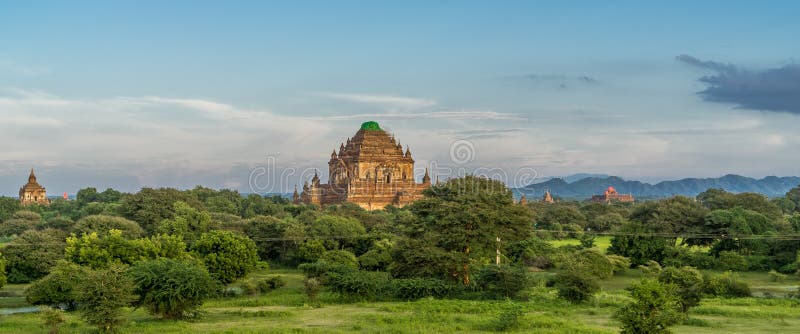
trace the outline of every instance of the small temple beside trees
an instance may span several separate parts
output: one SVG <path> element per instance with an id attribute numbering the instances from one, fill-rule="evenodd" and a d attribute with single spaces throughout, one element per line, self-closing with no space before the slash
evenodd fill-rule
<path id="1" fill-rule="evenodd" d="M 19 193 L 19 198 L 22 205 L 39 204 L 45 205 L 49 204 L 49 200 L 46 195 L 46 189 L 39 184 L 36 177 L 33 169 L 31 169 L 28 181 L 25 185 L 20 188 Z"/>

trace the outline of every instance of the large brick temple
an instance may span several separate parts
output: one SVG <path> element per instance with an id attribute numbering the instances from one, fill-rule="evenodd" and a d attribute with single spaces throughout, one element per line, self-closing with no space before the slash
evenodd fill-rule
<path id="1" fill-rule="evenodd" d="M 394 137 L 381 129 L 377 122 L 364 122 L 355 135 L 340 145 L 338 153 L 334 149 L 329 162 L 329 183 L 321 183 L 316 172 L 310 183 L 304 184 L 301 195 L 295 190 L 294 201 L 319 205 L 327 205 L 348 202 L 354 203 L 368 210 L 381 209 L 389 205 L 401 207 L 421 198 L 423 190 L 431 186 L 430 178 L 427 169 L 421 183 L 417 183 L 414 178 L 414 161 L 408 147 L 403 153 L 403 147 Z"/>

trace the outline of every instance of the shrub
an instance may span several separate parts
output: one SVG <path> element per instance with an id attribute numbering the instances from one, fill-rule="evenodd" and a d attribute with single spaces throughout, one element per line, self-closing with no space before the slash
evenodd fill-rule
<path id="1" fill-rule="evenodd" d="M 555 250 L 551 244 L 539 238 L 530 238 L 525 240 L 515 243 L 509 245 L 506 253 L 512 262 L 519 262 L 527 266 L 531 266 L 543 269 L 551 268 L 553 264 L 551 257 Z"/>
<path id="2" fill-rule="evenodd" d="M 317 262 L 300 264 L 297 268 L 303 271 L 306 277 L 320 278 L 324 278 L 328 273 L 342 273 L 357 270 L 357 269 L 350 266 L 342 265 L 333 265 L 324 260 L 317 260 Z"/>
<path id="3" fill-rule="evenodd" d="M 244 295 L 253 296 L 257 295 L 258 291 L 258 289 L 256 284 L 257 283 L 252 280 L 243 280 L 239 285 L 241 290 Z"/>
<path id="4" fill-rule="evenodd" d="M 578 270 L 601 279 L 610 278 L 613 274 L 614 267 L 612 262 L 603 254 L 596 250 L 592 249 L 583 249 L 574 254 L 565 264 L 568 270 Z"/>
<path id="5" fill-rule="evenodd" d="M 313 277 L 311 278 L 306 278 L 304 281 L 304 292 L 310 301 L 316 301 L 318 295 L 321 289 L 322 285 L 318 279 Z"/>
<path id="6" fill-rule="evenodd" d="M 126 238 L 131 239 L 140 237 L 144 234 L 144 230 L 135 222 L 121 217 L 110 216 L 106 215 L 90 215 L 78 220 L 75 224 L 74 229 L 77 234 L 87 234 L 95 232 L 99 235 L 107 234 L 111 230 L 117 230 L 122 231 L 122 235 Z"/>
<path id="7" fill-rule="evenodd" d="M 284 280 L 282 276 L 276 275 L 272 275 L 274 276 L 269 276 L 257 282 L 257 286 L 258 290 L 262 293 L 266 293 L 277 289 L 286 285 L 286 281 Z"/>
<path id="8" fill-rule="evenodd" d="M 193 250 L 199 254 L 212 276 L 223 283 L 229 283 L 245 276 L 255 269 L 258 259 L 256 247 L 253 241 L 248 238 L 229 231 L 211 231 L 202 235 L 194 245 Z"/>
<path id="9" fill-rule="evenodd" d="M 608 249 L 608 253 L 629 257 L 633 265 L 641 265 L 651 261 L 661 262 L 664 258 L 668 245 L 667 239 L 662 237 L 648 236 L 644 236 L 654 232 L 652 227 L 636 222 L 631 222 L 622 226 L 620 230 L 622 234 L 613 237 L 611 241 L 611 245 Z"/>
<path id="10" fill-rule="evenodd" d="M 444 297 L 459 289 L 462 285 L 457 285 L 440 279 L 430 278 L 408 278 L 406 279 L 395 279 L 391 280 L 391 287 L 392 295 L 396 298 L 404 300 L 413 300 L 425 297 Z"/>
<path id="11" fill-rule="evenodd" d="M 63 232 L 49 229 L 41 231 L 30 230 L 23 233 L 4 247 L 3 250 L 7 262 L 6 266 L 7 278 L 9 283 L 27 283 L 44 276 L 48 274 L 50 270 L 58 261 L 64 257 L 64 240 Z"/>
<path id="12" fill-rule="evenodd" d="M 645 279 L 629 288 L 633 301 L 625 305 L 615 314 L 615 318 L 619 320 L 622 324 L 621 334 L 634 334 L 649 333 L 656 334 L 665 333 L 670 333 L 669 327 L 679 322 L 682 318 L 677 301 L 670 290 L 669 285 L 664 285 L 652 279 Z"/>
<path id="13" fill-rule="evenodd" d="M 564 299 L 573 303 L 578 303 L 589 300 L 596 293 L 601 289 L 595 277 L 576 271 L 566 271 L 556 275 L 552 281 L 548 282 L 548 285 L 555 287 L 557 289 L 559 297 Z"/>
<path id="14" fill-rule="evenodd" d="M 751 291 L 748 284 L 736 275 L 730 272 L 727 272 L 723 274 L 711 277 L 704 277 L 704 292 L 710 295 L 728 298 L 743 297 L 747 297 L 751 296 Z"/>
<path id="15" fill-rule="evenodd" d="M 394 243 L 387 239 L 383 239 L 375 242 L 372 248 L 360 256 L 358 258 L 359 265 L 363 268 L 369 270 L 385 270 L 392 261 L 392 251 L 394 247 Z"/>
<path id="16" fill-rule="evenodd" d="M 60 325 L 64 323 L 66 319 L 65 318 L 64 313 L 61 309 L 49 307 L 39 307 L 39 316 L 42 320 L 44 329 L 45 327 L 49 334 L 58 334 Z"/>
<path id="17" fill-rule="evenodd" d="M 310 239 L 312 240 L 307 240 L 298 246 L 296 257 L 302 262 L 313 262 L 319 260 L 322 255 L 326 250 L 324 243 L 320 240 L 316 239 Z"/>
<path id="18" fill-rule="evenodd" d="M 335 266 L 340 265 L 354 268 L 358 268 L 358 261 L 356 257 L 352 252 L 345 250 L 331 250 L 323 253 L 320 259 L 325 261 L 331 265 Z"/>
<path id="19" fill-rule="evenodd" d="M 48 275 L 32 283 L 25 291 L 26 300 L 31 304 L 36 305 L 44 305 L 64 307 L 68 310 L 74 310 L 77 306 L 76 287 L 85 279 L 87 272 L 86 268 L 80 266 L 66 261 L 60 261 Z"/>
<path id="20" fill-rule="evenodd" d="M 72 232 L 75 223 L 71 219 L 64 217 L 54 217 L 49 219 L 45 223 L 41 224 L 39 229 L 45 229 L 50 228 L 67 232 Z"/>
<path id="21" fill-rule="evenodd" d="M 631 262 L 629 258 L 623 256 L 615 255 L 606 255 L 607 259 L 611 262 L 612 266 L 612 270 L 614 274 L 622 272 L 630 268 Z"/>
<path id="22" fill-rule="evenodd" d="M 662 267 L 658 262 L 654 261 L 650 261 L 645 265 L 639 265 L 638 268 L 644 275 L 649 276 L 656 276 L 661 272 L 662 268 Z"/>
<path id="23" fill-rule="evenodd" d="M 769 271 L 769 274 L 771 281 L 776 282 L 782 282 L 786 280 L 787 276 L 788 275 L 784 274 L 778 272 L 774 270 L 770 270 L 772 271 Z"/>
<path id="24" fill-rule="evenodd" d="M 354 297 L 362 299 L 379 299 L 385 295 L 390 285 L 389 277 L 387 273 L 383 272 L 357 271 L 350 271 L 342 273 L 329 273 L 326 284 L 331 290 L 340 294 L 343 296 Z"/>
<path id="25" fill-rule="evenodd" d="M 103 333 L 111 333 L 116 332 L 118 328 L 124 321 L 121 317 L 121 308 L 130 305 L 136 298 L 132 293 L 134 285 L 131 279 L 125 272 L 125 267 L 114 265 L 107 269 L 89 271 L 86 277 L 77 288 L 78 301 L 82 311 L 80 316 L 89 324 L 95 326 Z"/>
<path id="26" fill-rule="evenodd" d="M 275 240 L 282 238 L 288 224 L 278 218 L 271 216 L 257 216 L 245 221 L 243 230 L 246 235 L 255 241 L 260 258 L 265 261 L 270 260 L 279 260 L 288 242 Z"/>
<path id="27" fill-rule="evenodd" d="M 21 235 L 23 232 L 34 229 L 41 221 L 41 216 L 37 213 L 31 211 L 23 210 L 16 212 L 8 219 L 0 223 L 0 237 L 3 237 L 15 235 Z"/>
<path id="28" fill-rule="evenodd" d="M 519 318 L 525 314 L 525 310 L 523 306 L 508 300 L 501 308 L 496 317 L 490 325 L 490 328 L 496 331 L 507 331 L 516 328 L 520 326 L 520 320 Z"/>
<path id="29" fill-rule="evenodd" d="M 747 270 L 748 264 L 747 260 L 742 256 L 735 252 L 731 251 L 721 251 L 718 255 L 716 263 L 716 269 L 720 270 L 743 271 Z"/>
<path id="30" fill-rule="evenodd" d="M 675 292 L 678 297 L 678 302 L 683 313 L 687 313 L 689 308 L 699 305 L 702 296 L 703 286 L 703 276 L 697 269 L 690 267 L 674 268 L 676 267 L 669 267 L 662 270 L 658 277 L 658 281 L 664 284 L 671 284 L 675 286 Z"/>
<path id="31" fill-rule="evenodd" d="M 139 262 L 131 268 L 130 272 L 135 288 L 134 292 L 140 296 L 136 304 L 146 307 L 151 314 L 170 319 L 177 319 L 192 314 L 207 298 L 211 297 L 216 293 L 218 286 L 203 266 L 195 262 L 166 259 L 159 259 Z"/>
<path id="32" fill-rule="evenodd" d="M 527 287 L 528 281 L 523 267 L 502 266 L 490 265 L 479 269 L 476 274 L 477 287 L 489 298 L 514 298 L 523 290 Z"/>

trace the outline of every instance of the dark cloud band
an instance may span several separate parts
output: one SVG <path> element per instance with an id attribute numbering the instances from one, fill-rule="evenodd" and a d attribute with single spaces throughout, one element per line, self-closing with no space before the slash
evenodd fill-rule
<path id="1" fill-rule="evenodd" d="M 697 79 L 701 82 L 708 84 L 708 88 L 698 93 L 707 101 L 723 103 L 732 103 L 743 109 L 800 114 L 800 65 L 788 65 L 778 68 L 756 71 L 744 70 L 734 65 L 711 61 L 704 61 L 688 55 L 679 55 L 676 60 L 695 66 L 715 71 L 716 75 L 705 76 Z"/>

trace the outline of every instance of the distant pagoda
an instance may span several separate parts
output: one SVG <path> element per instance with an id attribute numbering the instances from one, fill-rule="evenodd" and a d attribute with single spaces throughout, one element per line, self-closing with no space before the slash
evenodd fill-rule
<path id="1" fill-rule="evenodd" d="M 422 191 L 430 186 L 431 182 L 427 169 L 421 183 L 417 183 L 414 178 L 414 162 L 409 147 L 403 153 L 403 147 L 394 137 L 381 129 L 377 122 L 364 122 L 353 138 L 340 145 L 338 154 L 334 148 L 329 161 L 329 180 L 327 184 L 322 184 L 316 172 L 310 183 L 304 184 L 302 194 L 295 196 L 295 201 L 320 205 L 325 205 L 349 202 L 354 203 L 366 209 L 380 209 L 390 205 L 401 207 L 422 197 Z"/>
<path id="2" fill-rule="evenodd" d="M 19 198 L 22 205 L 26 205 L 37 204 L 46 205 L 50 203 L 47 197 L 45 188 L 41 186 L 38 182 L 33 169 L 31 169 L 30 174 L 28 179 L 28 183 L 21 187 L 19 191 Z"/>
<path id="3" fill-rule="evenodd" d="M 601 195 L 594 195 L 590 200 L 591 202 L 600 203 L 604 203 L 608 204 L 617 202 L 628 203 L 634 202 L 634 197 L 630 194 L 619 194 L 613 186 L 609 186 L 605 192 Z"/>

